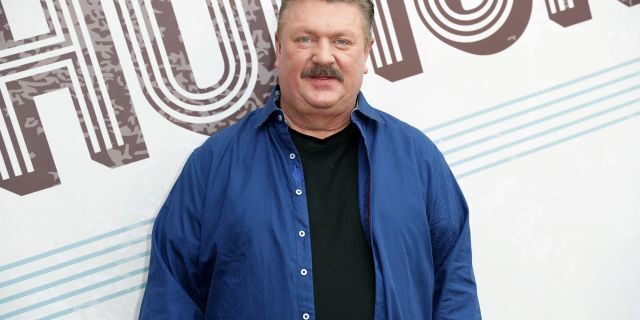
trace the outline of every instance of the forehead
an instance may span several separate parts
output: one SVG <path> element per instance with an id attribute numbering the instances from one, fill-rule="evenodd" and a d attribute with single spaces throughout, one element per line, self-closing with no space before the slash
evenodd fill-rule
<path id="1" fill-rule="evenodd" d="M 358 34 L 363 33 L 363 18 L 360 8 L 357 3 L 338 1 L 306 0 L 297 0 L 292 2 L 284 12 L 281 18 L 281 27 L 282 31 L 300 31 L 302 30 L 320 32 L 345 32 L 349 31 Z"/>

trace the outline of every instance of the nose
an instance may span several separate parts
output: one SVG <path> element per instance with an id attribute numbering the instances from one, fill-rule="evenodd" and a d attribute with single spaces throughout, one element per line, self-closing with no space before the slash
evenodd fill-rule
<path id="1" fill-rule="evenodd" d="M 321 39 L 323 40 L 319 41 L 314 51 L 312 61 L 313 62 L 320 65 L 327 65 L 334 64 L 335 60 L 330 42 L 326 39 Z"/>

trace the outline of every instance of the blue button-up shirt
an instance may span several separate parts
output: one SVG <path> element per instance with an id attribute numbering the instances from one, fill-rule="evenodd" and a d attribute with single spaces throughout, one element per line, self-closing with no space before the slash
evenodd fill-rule
<path id="1" fill-rule="evenodd" d="M 283 114 L 274 101 L 280 95 L 277 87 L 265 107 L 251 113 L 238 123 L 213 136 L 193 152 L 160 211 L 154 225 L 149 273 L 140 315 L 142 319 L 314 319 L 312 253 L 303 169 Z M 440 151 L 420 131 L 369 105 L 360 93 L 357 106 L 351 117 L 363 137 L 359 150 L 359 196 L 362 229 L 372 250 L 375 272 L 375 319 L 481 319 L 472 264 L 467 204 Z"/>

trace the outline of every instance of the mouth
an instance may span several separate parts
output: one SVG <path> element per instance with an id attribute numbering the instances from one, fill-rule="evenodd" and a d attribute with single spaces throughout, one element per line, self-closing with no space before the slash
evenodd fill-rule
<path id="1" fill-rule="evenodd" d="M 323 81 L 336 80 L 336 78 L 332 77 L 325 77 L 320 76 L 316 77 L 310 77 L 312 80 Z"/>

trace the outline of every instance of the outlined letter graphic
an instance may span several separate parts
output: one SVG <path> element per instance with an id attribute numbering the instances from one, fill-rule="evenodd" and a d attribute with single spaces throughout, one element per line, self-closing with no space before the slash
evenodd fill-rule
<path id="1" fill-rule="evenodd" d="M 516 42 L 524 32 L 530 19 L 532 8 L 532 0 L 414 0 L 419 15 L 424 24 L 437 38 L 454 47 L 469 53 L 480 55 L 488 55 L 497 53 L 504 50 Z"/>
<path id="2" fill-rule="evenodd" d="M 375 42 L 371 52 L 371 60 L 376 74 L 388 80 L 393 82 L 407 78 L 414 75 L 421 74 L 423 70 L 421 64 L 413 34 L 409 21 L 407 10 L 403 1 L 392 2 L 388 0 L 375 0 L 375 5 L 376 9 L 373 30 Z"/>
<path id="3" fill-rule="evenodd" d="M 564 27 L 566 27 L 580 23 L 591 19 L 592 17 L 588 0 L 545 0 L 546 7 L 550 19 Z"/>
<path id="4" fill-rule="evenodd" d="M 275 21 L 276 4 L 270 0 L 230 0 L 226 1 L 192 0 L 171 1 L 167 0 L 114 0 L 116 8 L 143 92 L 147 100 L 154 109 L 171 122 L 189 130 L 206 135 L 211 135 L 238 121 L 248 113 L 263 104 L 277 80 L 274 68 L 274 51 L 272 35 L 275 31 L 275 24 L 266 23 Z"/>
<path id="5" fill-rule="evenodd" d="M 114 46 L 99 1 L 59 0 L 18 0 L 1 2 L 0 10 L 0 89 L 2 97 L 0 103 L 0 187 L 20 195 L 26 195 L 61 183 L 42 122 L 54 121 L 39 116 L 35 100 L 37 96 L 63 88 L 68 88 L 82 131 L 78 135 L 83 136 L 91 159 L 108 167 L 113 168 L 147 158 L 148 154 Z"/>

